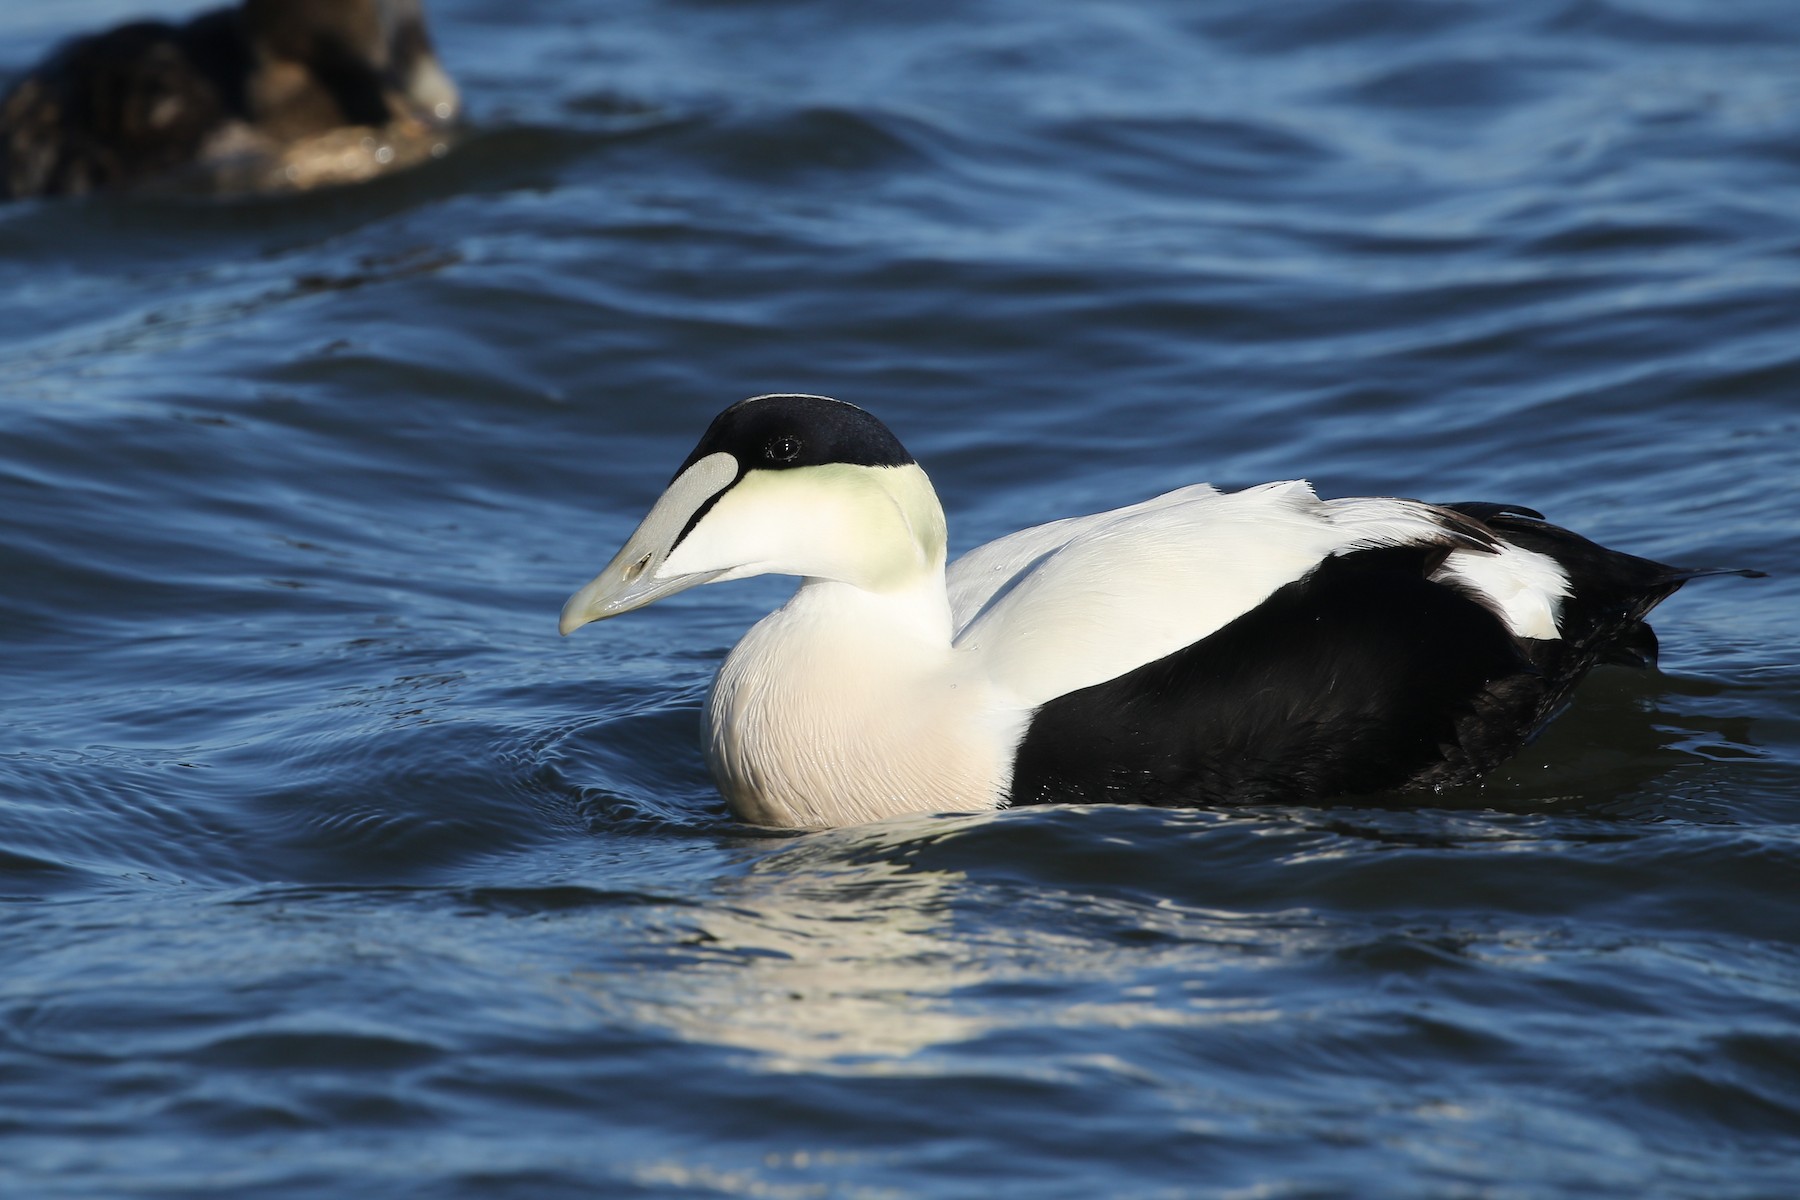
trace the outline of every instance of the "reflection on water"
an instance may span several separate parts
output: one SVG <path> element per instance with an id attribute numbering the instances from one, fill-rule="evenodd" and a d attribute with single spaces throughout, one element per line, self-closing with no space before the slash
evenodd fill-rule
<path id="1" fill-rule="evenodd" d="M 958 937 L 952 910 L 960 877 L 954 872 L 920 872 L 895 862 L 835 863 L 811 847 L 774 853 L 756 863 L 748 877 L 722 884 L 715 902 L 695 916 L 682 971 L 660 976 L 667 993 L 640 997 L 633 1016 L 692 1040 L 755 1051 L 769 1070 L 902 1070 L 896 1061 L 932 1046 L 968 1040 L 985 1031 L 991 1018 L 977 1009 L 958 1011 L 955 993 L 998 979 L 1003 968 Z M 614 981 L 600 977 L 596 985 L 610 988 Z"/>
<path id="2" fill-rule="evenodd" d="M 917 855 L 1018 818 L 1017 814 L 903 818 L 860 829 L 810 834 L 792 846 L 758 854 L 745 874 L 721 880 L 703 910 L 683 915 L 685 934 L 676 939 L 682 971 L 631 984 L 633 1018 L 693 1040 L 754 1051 L 758 1070 L 932 1074 L 944 1065 L 928 1053 L 1014 1030 L 1185 1025 L 1274 1019 L 1266 1005 L 1247 997 L 1206 997 L 1208 971 L 1241 964 L 1247 956 L 1302 954 L 1322 937 L 1322 923 L 1304 912 L 1243 913 L 1084 895 L 1078 924 L 1057 910 L 1069 897 L 1035 895 L 1022 879 L 996 896 L 961 871 L 920 864 Z M 1186 979 L 1184 1004 L 1173 1009 L 1155 987 L 1101 998 L 1123 979 L 1175 970 Z M 992 925 L 989 905 L 999 902 L 1021 920 L 1003 930 Z M 599 974 L 590 983 L 616 1005 L 621 981 Z M 1091 987 L 1097 994 L 1072 1004 L 1065 993 Z"/>

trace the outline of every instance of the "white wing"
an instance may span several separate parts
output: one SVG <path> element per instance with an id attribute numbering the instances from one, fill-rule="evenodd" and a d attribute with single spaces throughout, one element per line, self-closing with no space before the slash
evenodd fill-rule
<path id="1" fill-rule="evenodd" d="M 1224 494 L 1206 485 L 1190 486 L 1132 506 L 1026 529 L 972 550 L 949 566 L 948 582 L 958 650 L 980 656 L 984 673 L 1027 707 L 1117 676 L 1207 637 L 1331 555 L 1369 547 L 1434 542 L 1473 547 L 1452 553 L 1442 572 L 1480 591 L 1516 631 L 1540 609 L 1550 610 L 1549 632 L 1530 636 L 1555 636 L 1552 605 L 1563 576 L 1548 559 L 1510 546 L 1484 546 L 1446 526 L 1461 519 L 1420 501 L 1368 498 L 1320 501 L 1307 483 L 1294 480 Z M 1507 562 L 1472 571 L 1461 561 L 1477 558 Z M 1494 596 L 1488 580 L 1517 595 Z"/>

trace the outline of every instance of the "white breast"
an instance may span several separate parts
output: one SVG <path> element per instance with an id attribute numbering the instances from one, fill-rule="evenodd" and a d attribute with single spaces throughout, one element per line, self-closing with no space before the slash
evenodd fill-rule
<path id="1" fill-rule="evenodd" d="M 980 662 L 951 648 L 940 573 L 930 580 L 936 597 L 876 594 L 832 581 L 807 580 L 786 606 L 758 623 L 734 649 L 721 669 L 707 701 L 708 764 L 737 817 L 749 823 L 792 828 L 826 827 L 919 811 L 979 811 L 998 806 L 1010 785 L 1012 755 L 1029 714 L 999 696 L 984 678 Z"/>

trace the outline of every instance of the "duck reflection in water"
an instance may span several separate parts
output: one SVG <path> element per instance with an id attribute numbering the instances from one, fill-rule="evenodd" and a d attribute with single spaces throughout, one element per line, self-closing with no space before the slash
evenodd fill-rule
<path id="1" fill-rule="evenodd" d="M 419 0 L 245 0 L 237 7 L 208 11 L 180 24 L 144 20 L 68 42 L 13 84 L 0 107 L 0 197 L 17 198 L 144 188 L 239 193 L 283 191 L 354 182 L 442 155 L 460 109 L 460 95 L 433 52 Z"/>

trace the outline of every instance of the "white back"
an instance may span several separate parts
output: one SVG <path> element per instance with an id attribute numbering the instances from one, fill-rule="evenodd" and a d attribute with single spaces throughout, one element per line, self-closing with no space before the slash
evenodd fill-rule
<path id="1" fill-rule="evenodd" d="M 1290 481 L 1224 494 L 1206 485 L 1189 486 L 1132 506 L 1027 529 L 972 550 L 950 565 L 947 574 L 957 649 L 979 657 L 989 678 L 1027 707 L 1117 676 L 1205 638 L 1334 554 L 1386 545 L 1475 543 L 1445 527 L 1447 514 L 1417 501 L 1381 498 L 1320 501 L 1305 482 Z M 1481 594 L 1523 636 L 1555 636 L 1554 603 L 1565 578 L 1550 560 L 1514 547 L 1455 550 L 1442 571 Z M 1461 569 L 1464 560 L 1488 560 L 1473 569 Z"/>

